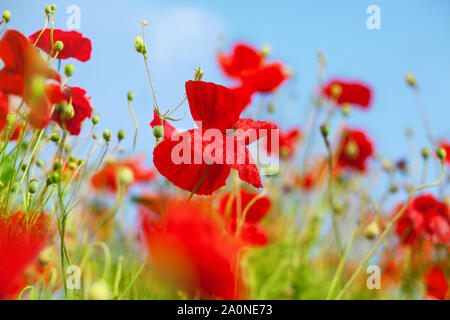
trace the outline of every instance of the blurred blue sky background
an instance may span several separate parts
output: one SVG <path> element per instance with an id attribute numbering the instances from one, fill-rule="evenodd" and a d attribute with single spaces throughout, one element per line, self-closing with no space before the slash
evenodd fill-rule
<path id="1" fill-rule="evenodd" d="M 301 119 L 311 94 L 315 90 L 317 78 L 316 57 L 320 49 L 327 57 L 327 75 L 362 79 L 371 84 L 375 91 L 375 99 L 372 109 L 366 113 L 354 111 L 349 120 L 350 124 L 365 127 L 375 139 L 377 148 L 383 154 L 394 157 L 409 156 L 409 151 L 404 132 L 408 125 L 415 129 L 418 149 L 427 144 L 424 128 L 412 93 L 404 82 L 404 72 L 411 71 L 417 76 L 426 108 L 436 136 L 450 138 L 450 0 L 419 1 L 403 0 L 388 1 L 366 0 L 352 1 L 263 1 L 259 0 L 233 1 L 143 1 L 55 1 L 57 7 L 56 28 L 67 29 L 66 22 L 69 16 L 66 10 L 69 5 L 78 5 L 81 10 L 81 32 L 93 41 L 92 59 L 84 64 L 72 59 L 77 71 L 69 84 L 84 87 L 92 98 L 96 113 L 101 115 L 101 128 L 124 129 L 128 132 L 127 145 L 131 146 L 134 126 L 127 107 L 126 91 L 136 91 L 134 105 L 140 128 L 136 150 L 147 153 L 150 159 L 154 144 L 151 129 L 148 124 L 152 119 L 152 97 L 142 57 L 134 51 L 134 36 L 141 33 L 140 23 L 144 19 L 148 20 L 146 39 L 148 46 L 151 72 L 162 110 L 177 105 L 184 93 L 184 82 L 193 77 L 193 68 L 200 66 L 206 71 L 205 80 L 229 85 L 218 69 L 215 54 L 222 38 L 227 49 L 234 40 L 246 40 L 258 46 L 268 43 L 273 47 L 272 58 L 282 60 L 295 71 L 295 79 L 280 92 L 282 98 L 274 117 L 285 129 L 306 120 Z M 8 9 L 12 11 L 11 27 L 29 35 L 42 28 L 44 23 L 43 9 L 48 1 L 2 0 L 0 10 Z M 381 8 L 381 30 L 368 30 L 366 8 L 373 3 Z M 184 128 L 192 128 L 187 103 L 175 117 L 188 116 L 175 125 Z M 299 99 L 285 104 L 293 89 Z"/>

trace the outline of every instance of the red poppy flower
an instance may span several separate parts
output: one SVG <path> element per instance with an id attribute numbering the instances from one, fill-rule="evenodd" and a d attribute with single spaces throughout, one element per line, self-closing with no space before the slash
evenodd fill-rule
<path id="1" fill-rule="evenodd" d="M 448 283 L 445 275 L 441 268 L 434 266 L 426 271 L 424 275 L 424 280 L 426 288 L 426 296 L 432 299 L 444 300 L 446 298 L 448 289 Z"/>
<path id="2" fill-rule="evenodd" d="M 263 62 L 264 58 L 262 54 L 257 50 L 249 45 L 244 43 L 237 43 L 233 48 L 231 53 L 228 55 L 221 53 L 218 54 L 218 60 L 220 65 L 222 69 L 226 75 L 232 78 L 240 79 L 241 74 L 246 71 L 256 69 L 260 67 Z"/>
<path id="3" fill-rule="evenodd" d="M 103 168 L 92 176 L 91 180 L 91 184 L 95 190 L 99 190 L 104 189 L 108 190 L 112 192 L 116 192 L 118 188 L 118 175 L 120 168 L 127 167 L 132 170 L 134 177 L 132 184 L 139 183 L 143 183 L 148 182 L 154 179 L 155 173 L 153 169 L 149 168 L 145 168 L 142 166 L 143 158 L 141 157 L 136 157 L 130 159 L 118 161 L 111 161 L 105 164 Z"/>
<path id="4" fill-rule="evenodd" d="M 439 144 L 439 147 L 442 148 L 446 151 L 446 155 L 445 162 L 450 165 L 450 143 L 445 141 L 441 141 Z"/>
<path id="5" fill-rule="evenodd" d="M 272 205 L 271 201 L 268 197 L 264 196 L 257 199 L 249 208 L 247 212 L 240 231 L 240 238 L 246 243 L 250 245 L 266 245 L 268 242 L 268 237 L 265 229 L 259 223 L 264 216 L 268 213 Z M 226 194 L 220 201 L 219 212 L 224 218 L 228 227 L 230 234 L 234 235 L 236 232 L 240 217 L 238 217 L 238 199 L 235 197 L 230 201 L 230 194 Z M 239 211 L 241 215 L 242 215 L 249 204 L 259 194 L 243 190 L 240 191 L 240 201 L 241 207 Z"/>
<path id="6" fill-rule="evenodd" d="M 347 168 L 362 172 L 366 171 L 367 163 L 368 159 L 373 155 L 374 151 L 373 144 L 365 132 L 361 130 L 346 128 L 343 132 L 339 146 L 337 152 L 337 159 L 336 168 Z"/>
<path id="7" fill-rule="evenodd" d="M 301 137 L 301 132 L 298 128 L 294 128 L 286 132 L 279 131 L 279 156 L 284 159 L 291 158 L 295 153 L 296 148 L 298 144 L 298 142 Z M 266 144 L 267 153 L 269 154 L 273 153 L 271 143 Z"/>
<path id="8" fill-rule="evenodd" d="M 52 105 L 59 102 L 56 95 L 54 94 L 56 86 L 52 85 L 43 86 L 48 78 L 60 82 L 60 77 L 57 72 L 49 68 L 37 50 L 32 45 L 27 38 L 15 30 L 7 30 L 0 41 L 0 57 L 5 65 L 0 72 L 0 90 L 7 94 L 21 95 L 30 109 L 29 121 L 34 128 L 43 129 L 50 120 L 51 109 Z M 45 88 L 40 92 L 39 87 Z"/>
<path id="9" fill-rule="evenodd" d="M 0 92 L 0 133 L 6 125 L 6 118 L 9 112 L 9 101 L 8 96 L 1 91 Z"/>
<path id="10" fill-rule="evenodd" d="M 229 55 L 219 53 L 218 57 L 219 65 L 227 76 L 239 80 L 244 87 L 251 93 L 258 92 L 267 93 L 275 90 L 290 76 L 284 71 L 284 67 L 280 62 L 266 63 L 262 54 L 255 49 L 248 45 L 243 43 L 237 43 L 234 47 Z"/>
<path id="11" fill-rule="evenodd" d="M 439 244 L 450 244 L 450 215 L 448 207 L 445 203 L 438 200 L 431 194 L 424 194 L 413 199 L 404 213 L 397 222 L 395 231 L 403 244 L 414 245 L 419 237 Z M 402 206 L 402 204 L 396 208 L 395 213 L 399 211 Z"/>
<path id="12" fill-rule="evenodd" d="M 0 215 L 0 299 L 8 299 L 13 292 L 15 284 L 26 267 L 32 263 L 40 251 L 49 242 L 50 234 L 49 221 L 45 215 L 41 215 L 36 222 L 25 221 L 25 215 L 18 211 L 9 218 Z"/>
<path id="13" fill-rule="evenodd" d="M 154 151 L 154 164 L 158 171 L 175 185 L 185 190 L 202 195 L 209 195 L 224 185 L 231 169 L 238 170 L 240 178 L 257 188 L 262 188 L 260 176 L 256 164 L 245 145 L 249 144 L 274 128 L 272 124 L 264 122 L 259 122 L 248 119 L 239 119 L 242 108 L 242 101 L 230 89 L 216 84 L 199 81 L 187 81 L 186 86 L 186 91 L 192 116 L 195 121 L 201 125 L 201 129 L 194 129 L 176 135 L 170 140 L 166 139 L 157 145 Z M 207 129 L 214 129 L 218 136 L 207 137 Z M 233 128 L 242 130 L 233 131 L 236 135 L 226 135 L 226 131 Z M 247 135 L 252 129 L 256 132 L 254 138 Z M 177 155 L 181 159 L 174 159 Z"/>
<path id="14" fill-rule="evenodd" d="M 347 81 L 339 79 L 332 79 L 326 84 L 322 87 L 321 92 L 324 96 L 334 100 L 338 105 L 349 104 L 358 106 L 362 109 L 366 109 L 370 107 L 372 96 L 372 91 L 369 85 L 363 82 L 359 81 Z"/>
<path id="15" fill-rule="evenodd" d="M 158 220 L 151 216 L 141 215 L 141 224 L 144 237 L 153 262 L 160 272 L 178 285 L 183 287 L 192 293 L 200 291 L 205 298 L 235 299 L 243 299 L 243 283 L 240 268 L 240 257 L 241 245 L 240 241 L 227 233 L 223 233 L 223 227 L 218 220 L 206 213 L 197 204 L 188 203 L 172 202 L 162 218 Z"/>
<path id="16" fill-rule="evenodd" d="M 92 49 L 91 40 L 85 37 L 80 33 L 76 31 L 65 31 L 58 29 L 53 29 L 53 42 L 62 41 L 64 45 L 62 50 L 59 53 L 57 57 L 60 59 L 74 58 L 80 61 L 84 62 L 90 59 Z M 36 46 L 41 49 L 49 55 L 51 51 L 51 41 L 50 36 L 51 30 L 47 28 L 43 33 L 38 42 Z M 40 33 L 41 29 L 30 36 L 29 39 L 34 44 Z M 56 50 L 52 53 L 55 54 Z"/>
<path id="17" fill-rule="evenodd" d="M 86 92 L 83 88 L 75 87 L 63 86 L 62 92 L 64 95 L 64 99 L 68 104 L 71 100 L 74 111 L 74 116 L 70 119 L 66 119 L 64 116 L 64 110 L 55 110 L 52 115 L 52 120 L 58 123 L 61 127 L 66 129 L 72 135 L 79 135 L 82 126 L 82 122 L 87 118 L 91 118 L 92 108 L 90 102 L 90 97 L 86 97 Z"/>
<path id="18" fill-rule="evenodd" d="M 162 124 L 164 129 L 164 139 L 170 139 L 173 133 L 177 133 L 177 131 L 168 121 L 164 119 Z M 154 117 L 152 121 L 151 123 L 150 121 L 150 126 L 153 128 L 158 125 L 161 126 L 161 120 L 155 110 L 154 112 Z"/>

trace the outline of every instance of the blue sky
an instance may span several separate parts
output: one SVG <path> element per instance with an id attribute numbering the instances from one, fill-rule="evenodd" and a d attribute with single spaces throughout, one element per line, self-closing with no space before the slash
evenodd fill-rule
<path id="1" fill-rule="evenodd" d="M 417 76 L 426 108 L 436 136 L 450 138 L 450 21 L 450 2 L 445 0 L 425 1 L 398 0 L 392 1 L 324 1 L 209 1 L 57 1 L 56 28 L 66 29 L 67 14 L 66 10 L 69 5 L 78 5 L 81 10 L 81 32 L 93 41 L 92 59 L 84 64 L 73 60 L 77 70 L 70 84 L 84 87 L 92 97 L 92 101 L 101 117 L 101 128 L 124 129 L 128 131 L 128 146 L 132 144 L 133 123 L 127 108 L 126 91 L 136 91 L 134 107 L 138 118 L 140 129 L 136 149 L 151 155 L 154 145 L 151 129 L 148 125 L 152 118 L 152 98 L 142 58 L 133 49 L 134 36 L 140 33 L 140 21 L 148 19 L 147 40 L 151 70 L 161 108 L 174 107 L 182 99 L 185 81 L 192 78 L 194 68 L 200 65 L 206 71 L 205 80 L 225 84 L 229 84 L 219 71 L 215 58 L 215 53 L 222 38 L 227 48 L 234 40 L 245 40 L 260 46 L 267 43 L 273 47 L 272 58 L 281 60 L 294 69 L 296 80 L 282 90 L 279 95 L 286 98 L 293 89 L 298 94 L 298 100 L 287 104 L 285 98 L 281 98 L 275 118 L 285 128 L 305 121 L 302 116 L 311 93 L 315 89 L 317 76 L 316 57 L 320 49 L 327 57 L 327 75 L 361 79 L 371 84 L 375 91 L 375 100 L 371 111 L 366 113 L 354 112 L 349 119 L 349 123 L 367 128 L 376 141 L 377 149 L 385 155 L 394 157 L 407 156 L 409 151 L 404 134 L 406 126 L 415 127 L 417 147 L 426 146 L 425 131 L 412 93 L 404 84 L 404 73 L 410 70 Z M 11 26 L 28 35 L 41 28 L 44 23 L 43 9 L 47 1 L 3 0 L 0 9 L 12 10 Z M 373 3 L 381 8 L 381 30 L 367 30 L 366 25 L 366 8 Z M 193 127 L 186 103 L 186 118 L 175 125 L 186 128 Z M 182 117 L 185 113 L 179 112 L 177 116 Z"/>

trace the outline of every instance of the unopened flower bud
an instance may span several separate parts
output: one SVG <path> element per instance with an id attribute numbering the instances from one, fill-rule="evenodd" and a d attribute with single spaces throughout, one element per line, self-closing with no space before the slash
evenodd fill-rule
<path id="1" fill-rule="evenodd" d="M 98 138 L 98 135 L 94 133 L 92 136 L 92 137 L 94 140 Z"/>
<path id="2" fill-rule="evenodd" d="M 423 148 L 421 152 L 421 154 L 423 158 L 424 159 L 428 159 L 428 156 L 429 158 L 431 152 L 429 148 Z"/>
<path id="3" fill-rule="evenodd" d="M 128 186 L 129 185 L 134 182 L 134 174 L 132 170 L 128 167 L 125 166 L 125 167 L 120 168 L 118 172 L 118 180 L 120 185 Z"/>
<path id="4" fill-rule="evenodd" d="M 94 125 L 98 124 L 98 123 L 100 119 L 100 117 L 96 115 L 97 116 L 93 116 L 92 119 L 93 126 Z"/>
<path id="5" fill-rule="evenodd" d="M 272 47 L 268 44 L 264 44 L 261 49 L 261 55 L 264 57 L 266 57 L 272 53 Z"/>
<path id="6" fill-rule="evenodd" d="M 64 109 L 64 117 L 69 120 L 73 118 L 75 114 L 74 108 L 72 104 L 67 104 L 65 108 Z"/>
<path id="7" fill-rule="evenodd" d="M 398 185 L 394 184 L 391 184 L 389 190 L 391 193 L 396 193 L 398 190 Z"/>
<path id="8" fill-rule="evenodd" d="M 51 13 L 51 11 L 52 11 L 50 6 L 48 5 L 46 5 L 44 10 L 47 15 Z"/>
<path id="9" fill-rule="evenodd" d="M 117 136 L 119 141 L 123 140 L 125 138 L 126 134 L 127 133 L 123 130 L 119 130 L 118 133 L 118 135 Z"/>
<path id="10" fill-rule="evenodd" d="M 54 254 L 54 247 L 50 246 L 48 246 L 48 247 L 41 251 L 41 252 L 38 257 L 38 262 L 43 266 L 51 262 L 55 255 Z"/>
<path id="11" fill-rule="evenodd" d="M 53 183 L 57 183 L 60 182 L 60 176 L 57 172 L 53 172 L 51 176 L 52 178 Z"/>
<path id="12" fill-rule="evenodd" d="M 44 165 L 43 161 L 39 160 L 36 162 L 36 163 L 38 167 L 43 167 Z"/>
<path id="13" fill-rule="evenodd" d="M 414 75 L 411 73 L 409 72 L 405 74 L 405 79 L 408 85 L 412 87 L 416 87 L 416 79 Z"/>
<path id="14" fill-rule="evenodd" d="M 110 300 L 112 297 L 111 291 L 108 284 L 105 280 L 101 279 L 93 283 L 88 292 L 88 298 L 91 300 Z"/>
<path id="15" fill-rule="evenodd" d="M 7 24 L 10 20 L 11 18 L 11 12 L 9 10 L 5 10 L 2 14 L 2 17 Z"/>
<path id="16" fill-rule="evenodd" d="M 11 113 L 6 116 L 6 122 L 7 126 L 11 126 L 16 123 L 17 119 L 17 118 L 16 114 Z"/>
<path id="17" fill-rule="evenodd" d="M 321 133 L 323 137 L 327 137 L 329 133 L 329 126 L 325 124 L 323 125 L 321 125 L 320 128 Z"/>
<path id="18" fill-rule="evenodd" d="M 441 148 L 437 150 L 436 154 L 441 161 L 444 161 L 447 155 L 446 152 L 446 150 L 442 148 Z"/>
<path id="19" fill-rule="evenodd" d="M 50 4 L 50 8 L 52 12 L 55 12 L 56 10 L 56 4 L 52 4 L 51 6 Z"/>
<path id="20" fill-rule="evenodd" d="M 32 180 L 29 185 L 28 190 L 30 194 L 33 194 L 37 192 L 39 185 L 38 181 L 34 180 Z"/>
<path id="21" fill-rule="evenodd" d="M 62 51 L 64 47 L 64 43 L 61 41 L 59 40 L 55 42 L 54 47 L 57 52 L 58 52 Z"/>
<path id="22" fill-rule="evenodd" d="M 76 169 L 77 165 L 77 163 L 72 161 L 68 163 L 68 165 L 69 169 L 73 171 L 74 170 Z"/>
<path id="23" fill-rule="evenodd" d="M 57 143 L 59 143 L 60 139 L 59 135 L 56 133 L 55 133 L 51 135 L 50 138 L 51 141 Z"/>
<path id="24" fill-rule="evenodd" d="M 377 222 L 375 221 L 373 221 L 369 224 L 368 224 L 364 230 L 364 235 L 366 239 L 371 240 L 375 239 L 379 234 L 380 233 L 380 229 Z"/>
<path id="25" fill-rule="evenodd" d="M 64 68 L 64 72 L 67 77 L 71 77 L 74 73 L 75 69 L 74 65 L 71 63 L 67 63 Z"/>
<path id="26" fill-rule="evenodd" d="M 271 103 L 268 105 L 268 110 L 270 113 L 274 112 L 276 107 L 275 108 L 275 104 Z"/>
<path id="27" fill-rule="evenodd" d="M 104 139 L 108 142 L 111 140 L 112 133 L 110 129 L 105 129 L 107 130 L 104 130 L 102 135 Z"/>
<path id="28" fill-rule="evenodd" d="M 135 94 L 135 93 L 130 91 L 130 92 L 127 93 L 127 98 L 129 102 L 130 100 L 130 102 L 134 100 Z"/>
<path id="29" fill-rule="evenodd" d="M 164 130 L 163 126 L 159 125 L 155 126 L 154 126 L 153 130 L 153 134 L 155 138 L 159 139 L 160 138 L 164 135 Z"/>
<path id="30" fill-rule="evenodd" d="M 136 35 L 135 40 L 135 50 L 139 53 L 144 53 L 145 49 L 145 45 L 143 39 L 143 38 L 138 35 Z"/>
<path id="31" fill-rule="evenodd" d="M 53 165 L 53 170 L 57 170 L 61 168 L 62 164 L 61 160 L 55 160 L 55 161 Z"/>

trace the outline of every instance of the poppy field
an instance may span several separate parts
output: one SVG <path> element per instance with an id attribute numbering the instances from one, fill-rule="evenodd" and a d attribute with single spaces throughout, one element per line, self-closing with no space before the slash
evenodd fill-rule
<path id="1" fill-rule="evenodd" d="M 18 12 L 0 7 L 0 163 L 0 300 L 143 300 L 178 299 L 260 300 L 427 299 L 449 300 L 450 207 L 450 138 L 429 123 L 420 88 L 428 86 L 409 71 L 403 75 L 404 86 L 417 103 L 410 108 L 421 113 L 427 142 L 403 158 L 389 158 L 378 148 L 379 143 L 366 127 L 348 122 L 355 115 L 364 117 L 374 104 L 378 89 L 363 79 L 328 75 L 326 51 L 317 53 L 315 86 L 302 125 L 286 126 L 276 115 L 282 110 L 289 83 L 295 80 L 295 73 L 285 61 L 273 58 L 271 46 L 258 46 L 244 39 L 225 43 L 213 57 L 224 81 L 210 83 L 208 73 L 200 66 L 185 80 L 183 92 L 175 92 L 173 104 L 168 106 L 158 101 L 158 81 L 152 78 L 153 50 L 147 34 L 151 21 L 136 24 L 136 34 L 129 34 L 129 46 L 142 62 L 141 68 L 129 71 L 146 77 L 147 106 L 154 116 L 150 118 L 136 117 L 135 92 L 123 90 L 121 118 L 134 124 L 135 130 L 111 131 L 101 118 L 106 109 L 93 106 L 96 100 L 76 77 L 78 66 L 88 64 L 97 41 L 84 33 L 57 25 L 54 18 L 60 13 L 57 5 L 46 5 L 36 16 L 36 31 L 29 34 L 9 26 Z M 407 140 L 413 144 L 416 138 L 413 129 L 405 128 Z M 179 122 L 186 117 L 193 120 L 193 127 L 183 128 Z M 136 152 L 136 144 L 143 140 L 148 146 L 145 152 Z M 151 128 L 152 136 L 142 134 L 143 126 Z"/>

